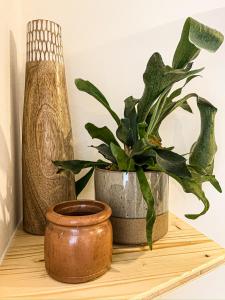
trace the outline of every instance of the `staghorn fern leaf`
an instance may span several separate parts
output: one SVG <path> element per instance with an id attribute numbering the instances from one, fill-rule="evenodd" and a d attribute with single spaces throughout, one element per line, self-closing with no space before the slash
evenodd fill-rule
<path id="1" fill-rule="evenodd" d="M 112 110 L 108 102 L 105 97 L 91 82 L 81 79 L 76 79 L 75 82 L 76 87 L 81 91 L 83 91 L 91 95 L 92 96 L 102 104 L 109 112 L 118 125 L 120 124 L 120 120 L 116 113 Z"/>
<path id="2" fill-rule="evenodd" d="M 214 160 L 215 154 L 217 150 L 217 146 L 215 140 L 214 126 L 215 120 L 215 116 L 217 109 L 209 102 L 203 98 L 199 97 L 197 103 L 200 112 L 201 120 L 201 131 L 198 140 L 193 145 L 191 150 L 191 154 L 189 160 L 190 165 L 197 166 L 206 171 L 206 173 L 211 175 L 213 171 Z"/>
<path id="3" fill-rule="evenodd" d="M 218 31 L 207 26 L 197 21 L 190 17 L 185 20 L 186 21 L 183 27 L 182 34 L 174 55 L 172 64 L 174 68 L 182 68 L 186 66 L 190 62 L 198 56 L 200 52 L 200 49 L 204 49 L 214 53 L 219 47 L 222 43 L 224 39 L 223 35 Z"/>

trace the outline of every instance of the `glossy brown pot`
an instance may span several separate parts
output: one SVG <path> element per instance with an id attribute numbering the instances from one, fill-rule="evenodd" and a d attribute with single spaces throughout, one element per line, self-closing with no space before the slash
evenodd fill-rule
<path id="1" fill-rule="evenodd" d="M 46 214 L 47 224 L 45 234 L 45 244 L 44 246 L 46 270 L 51 277 L 61 282 L 74 283 L 79 283 L 92 280 L 102 275 L 110 268 L 112 255 L 112 228 L 109 219 L 111 215 L 111 209 L 107 204 L 96 201 L 88 200 L 74 200 L 76 201 L 63 202 L 51 208 Z"/>

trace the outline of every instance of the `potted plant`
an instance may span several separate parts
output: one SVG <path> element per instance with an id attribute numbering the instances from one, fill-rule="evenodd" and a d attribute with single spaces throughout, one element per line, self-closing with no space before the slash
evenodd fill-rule
<path id="1" fill-rule="evenodd" d="M 217 109 L 210 102 L 194 93 L 181 96 L 183 87 L 196 77 L 203 69 L 193 69 L 193 62 L 199 54 L 201 49 L 205 49 L 211 52 L 215 52 L 223 42 L 223 36 L 220 32 L 208 27 L 189 17 L 185 22 L 181 36 L 173 57 L 172 66 L 165 65 L 159 53 L 154 53 L 150 58 L 143 76 L 145 86 L 144 91 L 140 99 L 136 99 L 131 96 L 125 99 L 124 116 L 121 120 L 112 109 L 105 97 L 93 84 L 88 81 L 80 79 L 75 80 L 76 88 L 89 94 L 95 98 L 106 108 L 118 125 L 115 136 L 106 126 L 99 128 L 88 122 L 85 127 L 93 139 L 99 139 L 102 143 L 95 147 L 104 157 L 108 161 L 100 160 L 96 162 L 76 160 L 72 161 L 54 161 L 60 172 L 67 169 L 77 174 L 84 168 L 90 168 L 86 175 L 76 182 L 76 190 L 77 194 L 85 187 L 95 168 L 95 186 L 98 195 L 97 200 L 103 200 L 110 203 L 114 217 L 118 217 L 117 214 L 124 205 L 124 199 L 123 195 L 128 190 L 120 189 L 122 177 L 122 185 L 126 185 L 123 181 L 130 182 L 128 189 L 133 188 L 130 192 L 132 200 L 128 204 L 138 207 L 142 206 L 146 216 L 146 222 L 135 226 L 129 231 L 130 225 L 126 226 L 126 230 L 123 235 L 135 235 L 133 230 L 144 231 L 142 226 L 146 226 L 146 232 L 147 242 L 151 248 L 154 239 L 152 235 L 157 213 L 156 200 L 166 205 L 167 191 L 167 176 L 173 177 L 183 188 L 185 192 L 194 194 L 204 204 L 204 208 L 199 214 L 186 214 L 187 218 L 194 219 L 206 213 L 209 207 L 209 202 L 202 189 L 202 183 L 208 181 L 221 193 L 221 188 L 213 173 L 214 158 L 217 148 L 214 133 L 214 122 Z M 198 139 L 192 146 L 188 158 L 173 151 L 173 147 L 164 147 L 159 132 L 160 125 L 167 116 L 177 108 L 182 108 L 191 114 L 192 110 L 188 102 L 192 99 L 196 100 L 200 112 L 201 122 L 201 129 Z M 104 192 L 105 199 L 99 199 L 100 195 L 99 188 Z M 174 88 L 174 83 L 183 82 L 179 88 Z M 113 223 L 113 230 L 120 233 L 121 227 L 116 229 Z M 113 202 L 111 195 L 114 188 Z M 165 234 L 165 228 L 161 235 Z M 145 206 L 142 204 L 145 199 Z"/>

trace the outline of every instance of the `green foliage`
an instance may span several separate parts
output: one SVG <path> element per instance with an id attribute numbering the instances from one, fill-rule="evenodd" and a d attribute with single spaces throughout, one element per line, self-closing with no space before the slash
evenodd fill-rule
<path id="1" fill-rule="evenodd" d="M 119 145 L 115 138 L 113 134 L 106 126 L 99 128 L 95 126 L 95 125 L 91 123 L 87 123 L 85 126 L 85 127 L 89 134 L 92 138 L 93 139 L 98 139 L 104 142 L 105 144 L 110 145 L 111 142 L 117 145 Z"/>
<path id="2" fill-rule="evenodd" d="M 105 158 L 113 163 L 116 163 L 117 162 L 115 158 L 112 153 L 111 149 L 108 145 L 104 144 L 100 144 L 99 146 L 90 146 L 97 149 L 99 153 L 103 155 Z M 119 146 L 116 147 L 120 148 L 123 151 Z"/>
<path id="3" fill-rule="evenodd" d="M 224 38 L 222 34 L 214 29 L 202 24 L 190 17 L 188 17 L 184 25 L 180 40 L 176 49 L 173 59 L 173 68 L 184 68 L 189 62 L 194 60 L 199 54 L 201 49 L 205 49 L 211 52 L 215 52 L 219 48 L 222 43 Z"/>
<path id="4" fill-rule="evenodd" d="M 112 153 L 115 158 L 117 162 L 118 168 L 121 171 L 135 171 L 135 167 L 133 159 L 127 155 L 125 151 L 123 149 L 112 143 L 111 142 L 110 146 Z"/>
<path id="5" fill-rule="evenodd" d="M 54 161 L 54 163 L 58 168 L 58 173 L 59 173 L 63 170 L 69 170 L 76 174 L 80 173 L 81 170 L 86 168 L 95 167 L 104 168 L 108 166 L 110 164 L 99 159 L 97 162 L 88 161 L 76 160 L 68 160 L 66 161 Z"/>
<path id="6" fill-rule="evenodd" d="M 203 69 L 192 69 L 194 59 L 199 55 L 201 48 L 215 53 L 223 41 L 223 35 L 217 31 L 206 26 L 189 17 L 185 22 L 179 43 L 174 54 L 172 66 L 165 65 L 160 54 L 155 52 L 150 58 L 143 76 L 145 86 L 144 91 L 140 99 L 135 99 L 131 96 L 125 99 L 124 117 L 120 119 L 110 106 L 104 95 L 90 82 L 78 78 L 75 82 L 78 89 L 87 93 L 92 96 L 106 108 L 117 124 L 116 137 L 106 126 L 99 128 L 88 122 L 85 127 L 92 138 L 100 140 L 104 143 L 93 147 L 109 161 L 107 162 L 100 160 L 96 162 L 76 160 L 72 161 L 56 161 L 59 171 L 70 170 L 76 174 L 85 168 L 91 168 L 76 184 L 77 194 L 83 189 L 92 175 L 94 168 L 101 168 L 110 170 L 129 171 L 136 171 L 141 191 L 148 207 L 146 218 L 146 233 L 149 246 L 152 247 L 152 232 L 155 219 L 154 200 L 151 190 L 145 175 L 145 171 L 153 171 L 164 172 L 175 179 L 182 187 L 186 193 L 192 193 L 201 201 L 204 207 L 199 214 L 187 214 L 186 217 L 194 219 L 201 215 L 205 214 L 209 207 L 209 202 L 202 188 L 204 182 L 208 181 L 221 193 L 221 188 L 213 173 L 214 160 L 217 147 L 214 134 L 214 124 L 216 109 L 211 103 L 194 93 L 181 96 L 184 87 L 192 80 L 196 78 Z M 162 145 L 162 141 L 159 135 L 159 128 L 164 119 L 176 109 L 181 108 L 191 113 L 190 99 L 196 99 L 201 119 L 201 131 L 198 139 L 191 148 L 188 161 L 181 155 L 173 151 L 173 147 L 166 147 Z M 174 84 L 183 81 L 179 88 L 174 89 Z"/>
<path id="7" fill-rule="evenodd" d="M 140 188 L 147 205 L 146 225 L 146 233 L 148 244 L 149 244 L 151 249 L 152 249 L 152 236 L 153 226 L 156 218 L 154 206 L 154 199 L 152 194 L 151 189 L 149 185 L 143 169 L 141 167 L 137 167 L 137 176 L 140 186 Z"/>
<path id="8" fill-rule="evenodd" d="M 190 178 L 191 176 L 186 164 L 186 159 L 182 156 L 176 153 L 165 149 L 160 149 L 162 150 L 157 150 L 156 159 L 156 161 L 159 166 L 162 170 L 166 172 L 170 172 L 173 174 L 182 178 Z"/>
<path id="9" fill-rule="evenodd" d="M 152 105 L 159 95 L 166 89 L 171 88 L 174 83 L 184 79 L 201 71 L 201 69 L 197 70 L 181 69 L 176 69 L 169 66 L 165 65 L 160 54 L 155 52 L 150 58 L 143 76 L 145 87 L 144 92 L 138 104 L 138 118 L 139 122 L 144 122 L 146 119 L 150 109 Z"/>
<path id="10" fill-rule="evenodd" d="M 108 102 L 103 94 L 91 83 L 82 79 L 76 79 L 75 82 L 76 87 L 81 91 L 83 91 L 89 94 L 95 98 L 97 100 L 107 109 L 118 125 L 120 124 L 120 120 L 116 113 L 112 110 Z"/>
<path id="11" fill-rule="evenodd" d="M 124 115 L 125 119 L 121 119 L 121 122 L 116 132 L 116 134 L 119 140 L 123 143 L 129 146 L 133 146 L 134 144 L 138 139 L 137 117 L 136 107 L 135 107 L 138 102 L 138 100 L 137 100 L 132 97 L 128 97 L 128 98 L 124 100 L 125 104 Z"/>
<path id="12" fill-rule="evenodd" d="M 75 187 L 76 195 L 77 197 L 84 188 L 87 184 L 91 177 L 94 171 L 94 170 L 93 166 L 84 176 L 75 182 Z"/>
<path id="13" fill-rule="evenodd" d="M 198 107 L 200 112 L 201 120 L 201 131 L 198 139 L 196 143 L 192 147 L 192 152 L 190 156 L 189 161 L 191 165 L 199 167 L 209 174 L 212 174 L 214 161 L 214 157 L 217 150 L 217 146 L 215 140 L 214 130 L 215 116 L 217 109 L 210 103 L 205 99 L 198 97 Z"/>
<path id="14" fill-rule="evenodd" d="M 182 178 L 175 175 L 171 173 L 167 173 L 172 177 L 182 186 L 183 190 L 187 193 L 191 193 L 195 195 L 203 204 L 204 205 L 204 209 L 198 214 L 187 214 L 185 215 L 186 217 L 191 219 L 195 219 L 200 216 L 206 213 L 209 208 L 209 202 L 205 195 L 205 194 L 202 189 L 202 181 L 200 177 L 199 176 L 195 176 L 195 174 L 196 173 L 192 172 L 192 177 L 190 178 Z"/>

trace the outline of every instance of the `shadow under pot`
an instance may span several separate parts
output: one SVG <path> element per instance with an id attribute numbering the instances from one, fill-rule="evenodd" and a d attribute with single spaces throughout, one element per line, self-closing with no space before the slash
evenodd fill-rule
<path id="1" fill-rule="evenodd" d="M 94 178 L 95 186 L 95 198 L 109 205 L 112 210 L 112 215 L 111 219 L 113 230 L 113 242 L 120 244 L 133 244 L 135 245 L 147 243 L 146 234 L 146 222 L 147 206 L 142 194 L 137 177 L 136 172 L 111 171 L 102 169 L 96 169 Z M 152 172 L 145 172 L 146 177 L 154 197 L 155 204 L 156 220 L 153 229 L 153 242 L 163 237 L 168 231 L 168 196 L 169 178 L 167 174 L 160 172 L 150 171 Z"/>
<path id="2" fill-rule="evenodd" d="M 63 202 L 49 209 L 46 215 L 47 223 L 45 234 L 44 252 L 45 256 L 45 266 L 49 275 L 56 280 L 68 283 L 78 283 L 90 281 L 102 275 L 110 268 L 112 256 L 112 227 L 109 219 L 111 215 L 111 208 L 106 204 L 97 201 L 87 200 L 74 200 L 76 201 Z"/>

